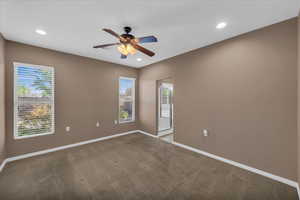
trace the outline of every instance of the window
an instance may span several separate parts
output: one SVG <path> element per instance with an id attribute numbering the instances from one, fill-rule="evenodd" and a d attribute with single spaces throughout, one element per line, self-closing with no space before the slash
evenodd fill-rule
<path id="1" fill-rule="evenodd" d="M 119 82 L 119 121 L 120 123 L 131 122 L 135 120 L 135 79 L 133 78 L 120 77 Z"/>
<path id="2" fill-rule="evenodd" d="M 18 63 L 14 63 L 14 135 L 16 139 L 38 136 L 40 135 L 53 134 L 54 132 L 54 69 L 51 67 L 40 66 L 27 64 Z"/>

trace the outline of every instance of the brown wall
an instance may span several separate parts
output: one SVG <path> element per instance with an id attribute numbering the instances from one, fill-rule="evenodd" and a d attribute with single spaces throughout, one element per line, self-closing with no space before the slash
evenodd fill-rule
<path id="1" fill-rule="evenodd" d="M 123 66 L 54 51 L 13 42 L 7 40 L 6 47 L 6 99 L 7 135 L 6 139 L 7 151 L 9 157 L 22 154 L 69 144 L 119 133 L 138 129 L 137 123 L 131 123 L 114 125 L 114 120 L 118 118 L 118 80 L 119 76 L 137 77 L 138 73 L 136 69 Z M 24 139 L 16 140 L 13 137 L 13 62 L 18 62 L 51 66 L 55 67 L 55 111 L 56 123 L 55 134 Z M 65 132 L 65 126 L 71 126 L 71 132 Z M 100 120 L 100 127 L 96 129 L 96 121 Z M 138 114 L 138 102 L 136 111 Z M 139 120 L 137 115 L 136 121 Z"/>
<path id="2" fill-rule="evenodd" d="M 159 80 L 168 79 L 173 78 L 173 68 L 172 64 L 165 65 L 163 62 L 146 67 L 140 69 L 139 74 L 139 104 L 140 102 L 139 111 L 140 127 L 142 130 L 152 134 L 156 134 L 157 126 L 157 105 L 158 101 L 157 96 L 157 85 Z"/>
<path id="3" fill-rule="evenodd" d="M 4 65 L 5 51 L 5 41 L 0 32 L 0 164 L 1 166 L 1 162 L 5 159 L 6 155 L 5 148 L 5 95 L 4 97 L 5 91 L 5 69 Z"/>
<path id="4" fill-rule="evenodd" d="M 293 19 L 242 35 L 238 37 L 187 53 L 141 69 L 139 73 L 140 83 L 140 129 L 156 135 L 156 81 L 168 77 L 172 77 L 174 81 L 174 113 L 175 141 L 266 171 L 293 180 L 297 180 L 297 89 L 297 20 Z M 209 129 L 209 137 L 204 137 L 202 133 L 203 129 Z"/>

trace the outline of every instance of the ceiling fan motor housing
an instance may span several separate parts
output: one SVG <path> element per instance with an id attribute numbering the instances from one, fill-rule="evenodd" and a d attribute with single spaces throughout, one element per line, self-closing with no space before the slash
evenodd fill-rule
<path id="1" fill-rule="evenodd" d="M 125 40 L 120 40 L 121 43 L 126 44 L 131 42 L 129 41 L 135 38 L 133 35 L 129 34 L 131 32 L 132 28 L 130 27 L 124 27 L 124 29 L 125 33 L 120 36 L 126 40 L 124 41 Z"/>

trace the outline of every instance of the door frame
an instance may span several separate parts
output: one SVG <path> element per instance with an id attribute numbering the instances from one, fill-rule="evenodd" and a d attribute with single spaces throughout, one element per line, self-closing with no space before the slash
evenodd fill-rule
<path id="1" fill-rule="evenodd" d="M 157 128 L 156 126 L 157 134 L 158 136 L 159 134 L 159 132 L 163 132 L 163 131 L 167 132 L 169 131 L 171 132 L 166 134 L 169 134 L 174 132 L 174 96 L 174 84 L 172 80 L 172 78 L 165 78 L 167 79 L 162 79 L 157 81 L 156 94 L 157 98 L 156 115 Z M 172 85 L 171 100 L 170 98 L 171 104 L 171 109 L 170 113 L 171 117 L 171 121 L 170 122 L 171 126 L 169 129 L 163 130 L 159 130 L 159 121 L 161 113 L 161 107 L 160 103 L 161 99 L 161 85 L 164 84 L 168 84 Z"/>

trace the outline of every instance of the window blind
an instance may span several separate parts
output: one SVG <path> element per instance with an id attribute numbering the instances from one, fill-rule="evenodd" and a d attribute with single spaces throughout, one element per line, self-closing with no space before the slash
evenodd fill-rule
<path id="1" fill-rule="evenodd" d="M 18 63 L 14 63 L 14 73 L 15 77 L 14 92 L 14 118 L 15 128 L 14 130 L 15 138 L 21 138 L 54 133 L 54 69 L 51 67 L 41 66 L 26 64 Z"/>

